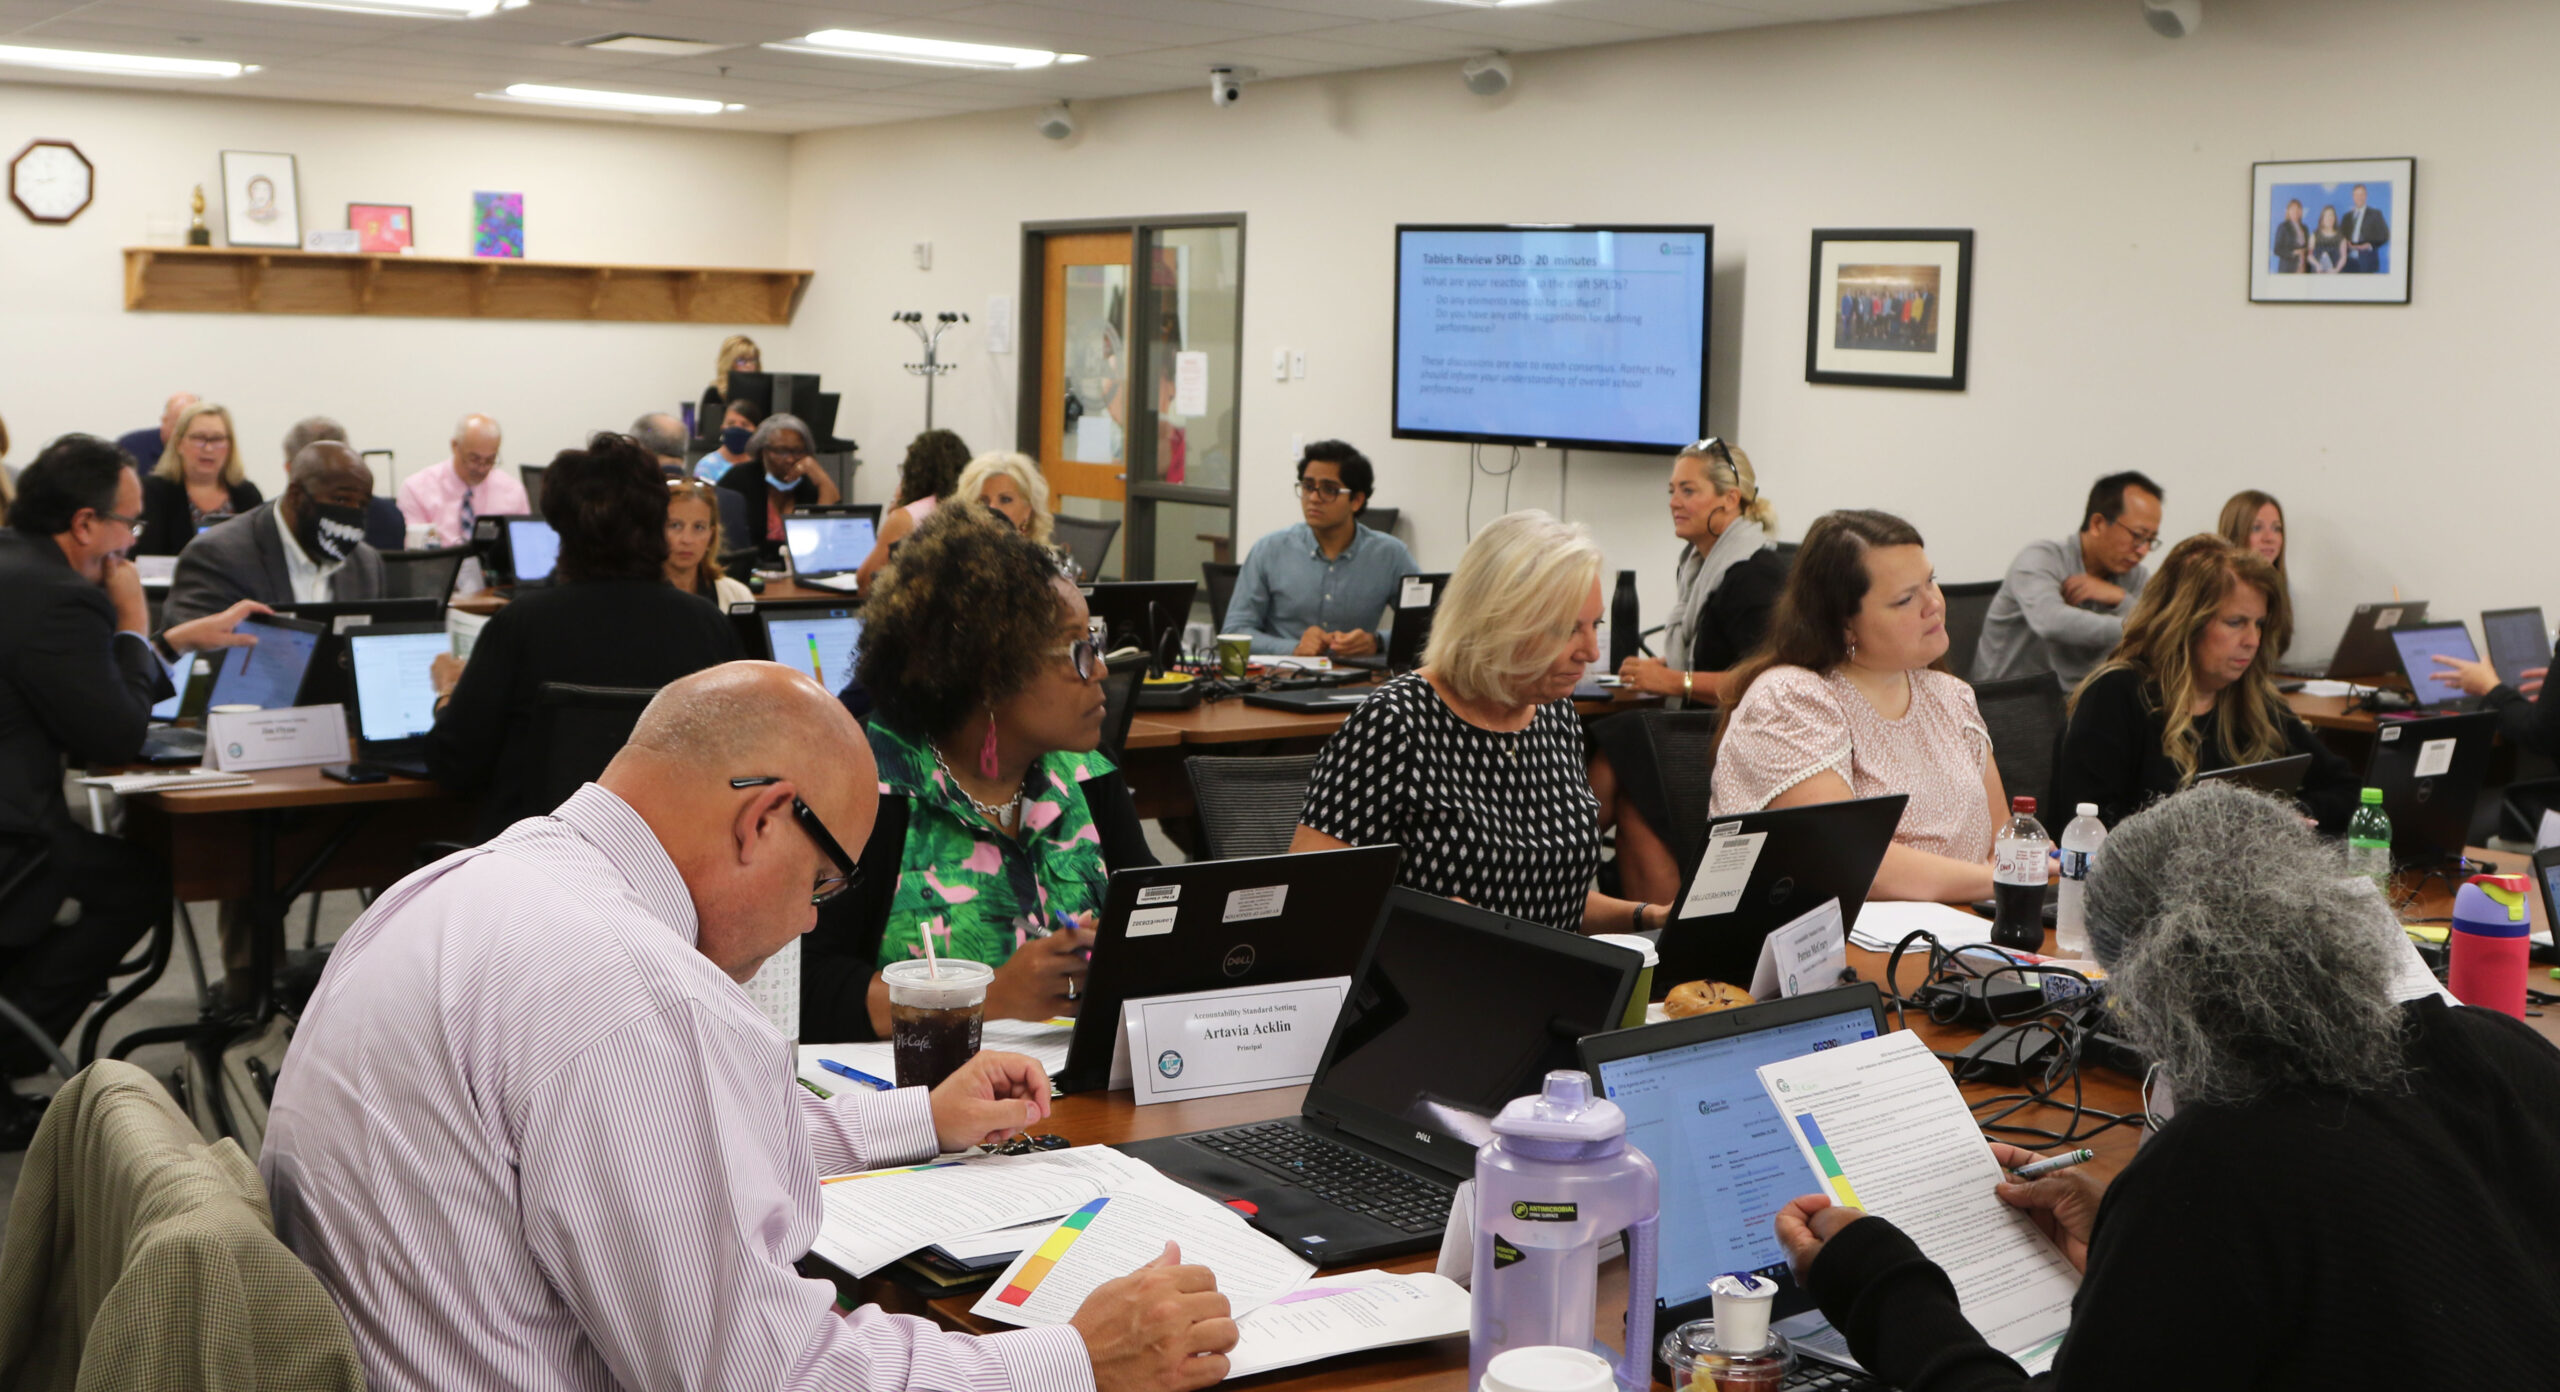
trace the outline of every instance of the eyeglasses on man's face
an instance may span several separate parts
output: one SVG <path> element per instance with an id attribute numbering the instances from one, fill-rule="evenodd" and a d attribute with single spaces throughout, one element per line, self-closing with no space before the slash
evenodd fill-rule
<path id="1" fill-rule="evenodd" d="M 811 905 L 822 904 L 852 888 L 860 879 L 859 862 L 848 854 L 811 808 L 795 794 L 791 804 L 794 818 L 829 862 L 842 873 L 818 876 L 813 885 L 810 900 Z M 729 779 L 733 791 L 776 785 L 784 781 L 778 776 L 757 776 Z"/>
<path id="2" fill-rule="evenodd" d="M 1304 497 L 1329 503 L 1341 498 L 1351 491 L 1336 481 L 1328 479 L 1308 479 L 1302 478 L 1295 481 L 1292 486 L 1294 492 Z"/>
<path id="3" fill-rule="evenodd" d="M 2109 519 L 2109 524 L 2123 531 L 2133 542 L 2139 551 L 2148 552 L 2158 547 L 2159 535 L 2156 531 L 2144 531 L 2133 528 L 2119 519 Z"/>

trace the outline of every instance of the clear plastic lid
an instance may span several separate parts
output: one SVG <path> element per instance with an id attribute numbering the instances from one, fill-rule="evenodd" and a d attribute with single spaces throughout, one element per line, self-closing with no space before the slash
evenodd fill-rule
<path id="1" fill-rule="evenodd" d="M 1716 1320 L 1692 1320 L 1663 1336 L 1658 1349 L 1670 1372 L 1670 1385 L 1674 1392 L 1731 1392 L 1737 1388 L 1777 1389 L 1798 1360 L 1785 1336 L 1767 1331 L 1764 1345 L 1750 1352 L 1733 1352 L 1719 1342 Z"/>
<path id="2" fill-rule="evenodd" d="M 1580 1070 L 1554 1070 L 1546 1074 L 1540 1094 L 1512 1099 L 1490 1123 L 1495 1135 L 1544 1141 L 1593 1143 L 1622 1139 L 1626 1129 L 1625 1113 L 1613 1102 L 1593 1096 L 1590 1078 Z"/>

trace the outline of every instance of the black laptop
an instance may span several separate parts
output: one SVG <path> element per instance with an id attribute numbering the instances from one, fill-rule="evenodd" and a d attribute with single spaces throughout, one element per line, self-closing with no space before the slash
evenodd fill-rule
<path id="1" fill-rule="evenodd" d="M 1845 927 L 1853 926 L 1908 802 L 1907 794 L 1890 795 L 1750 813 L 1710 820 L 1704 845 L 1674 848 L 1687 870 L 1658 944 L 1659 958 L 1651 995 L 1660 1001 L 1674 985 L 1708 978 L 1747 987 L 1767 935 L 1830 899 L 1840 899 Z M 1728 887 L 1739 876 L 1739 890 Z"/>
<path id="2" fill-rule="evenodd" d="M 1376 655 L 1336 659 L 1335 665 L 1398 673 L 1414 670 L 1421 665 L 1436 610 L 1451 576 L 1447 572 L 1409 574 L 1399 580 L 1385 652 Z"/>
<path id="3" fill-rule="evenodd" d="M 2274 759 L 2198 772 L 2195 783 L 2223 782 L 2272 793 L 2291 794 L 2299 791 L 2313 761 L 2310 754 L 2295 754 Z"/>
<path id="4" fill-rule="evenodd" d="M 1108 626 L 1107 652 L 1132 648 L 1158 658 L 1160 667 L 1179 655 L 1182 632 L 1189 622 L 1199 583 L 1195 578 L 1175 581 L 1096 582 L 1080 586 L 1092 617 Z"/>
<path id="5" fill-rule="evenodd" d="M 1375 685 L 1359 685 L 1346 688 L 1332 687 L 1254 692 L 1243 696 L 1244 704 L 1254 707 L 1283 710 L 1309 715 L 1346 714 L 1356 708 L 1378 689 Z"/>
<path id="6" fill-rule="evenodd" d="M 2419 601 L 2358 604 L 2351 614 L 2342 637 L 2324 669 L 2306 674 L 2331 680 L 2368 681 L 2397 670 L 2396 656 L 2388 636 L 2390 630 L 2403 624 L 2416 624 L 2425 622 L 2429 601 Z"/>
<path id="7" fill-rule="evenodd" d="M 451 640 L 441 623 L 403 623 L 354 627 L 342 636 L 348 645 L 357 731 L 355 761 L 362 766 L 419 778 L 427 778 L 426 737 L 435 723 L 435 694 L 431 674 L 434 657 L 451 651 Z"/>
<path id="8" fill-rule="evenodd" d="M 1366 950 L 1401 860 L 1401 847 L 1384 845 L 1305 854 L 1232 859 L 1128 869 L 1110 875 L 1070 1053 L 1052 1080 L 1059 1092 L 1092 1091 L 1108 1086 L 1124 1001 L 1157 996 L 1352 975 Z"/>
<path id="9" fill-rule="evenodd" d="M 2433 867 L 2459 857 L 2469 843 L 2472 818 L 2485 778 L 2498 723 L 2496 712 L 2477 712 L 2380 721 L 2363 786 L 2380 788 L 2392 827 L 2394 861 L 2403 866 Z"/>
<path id="10" fill-rule="evenodd" d="M 2491 663 L 2504 684 L 2521 688 L 2525 671 L 2550 667 L 2555 651 L 2542 611 L 2537 605 L 2482 612 L 2483 635 Z"/>
<path id="11" fill-rule="evenodd" d="M 326 630 L 318 623 L 282 616 L 252 615 L 239 622 L 238 632 L 257 638 L 255 645 L 227 648 L 213 655 L 217 665 L 206 708 L 241 705 L 278 710 L 298 705 Z M 201 759 L 205 746 L 204 730 L 155 727 L 146 738 L 139 758 L 148 763 L 177 763 Z"/>
<path id="12" fill-rule="evenodd" d="M 1787 1135 L 1757 1075 L 1756 1068 L 1874 1037 L 1887 1030 L 1881 996 L 1874 984 L 1860 984 L 1589 1037 L 1579 1045 L 1582 1067 L 1626 1114 L 1628 1143 L 1653 1161 L 1661 1177 L 1661 1230 L 1654 1327 L 1661 1332 L 1713 1314 L 1708 1284 L 1726 1273 L 1748 1272 L 1778 1283 L 1771 1318 L 1802 1352 L 1854 1369 L 1843 1339 L 1827 1326 L 1809 1294 L 1797 1286 L 1774 1232 L 1774 1214 L 1790 1200 L 1823 1188 Z M 1672 1381 L 1657 1352 L 1656 1377 Z"/>
<path id="13" fill-rule="evenodd" d="M 560 547 L 559 535 L 549 522 L 539 517 L 509 516 L 493 519 L 499 524 L 497 547 L 483 549 L 494 556 L 495 581 L 519 587 L 534 587 L 552 584 L 557 567 Z"/>
<path id="14" fill-rule="evenodd" d="M 1298 1116 L 1268 1123 L 1125 1144 L 1118 1148 L 1195 1190 L 1228 1204 L 1285 1247 L 1324 1266 L 1370 1261 L 1437 1245 L 1457 1183 L 1473 1175 L 1475 1149 L 1491 1138 L 1490 1120 L 1509 1100 L 1538 1092 L 1546 1071 L 1575 1067 L 1578 1040 L 1617 1024 L 1632 993 L 1642 958 L 1627 949 L 1401 888 L 1393 890 Z"/>
<path id="15" fill-rule="evenodd" d="M 353 628 L 370 625 L 431 623 L 441 621 L 445 605 L 439 597 L 335 602 L 311 602 L 277 606 L 279 612 L 322 624 L 328 636 L 317 653 L 303 696 L 304 704 L 353 704 L 352 680 L 343 635 Z"/>
<path id="16" fill-rule="evenodd" d="M 2405 679 L 2417 710 L 2432 713 L 2454 712 L 2478 709 L 2480 701 L 2465 694 L 2459 686 L 2443 680 L 2446 671 L 2432 660 L 2439 655 L 2468 662 L 2477 660 L 2477 653 L 2466 625 L 2459 622 L 2423 624 L 2404 624 L 2388 633 L 2395 650 L 2395 668 Z"/>

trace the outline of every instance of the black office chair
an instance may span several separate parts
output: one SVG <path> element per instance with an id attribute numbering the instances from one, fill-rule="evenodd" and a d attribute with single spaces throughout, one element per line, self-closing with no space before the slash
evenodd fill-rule
<path id="1" fill-rule="evenodd" d="M 406 535 L 406 520 L 393 499 L 375 494 L 367 499 L 364 527 L 366 542 L 382 553 L 403 549 Z"/>
<path id="2" fill-rule="evenodd" d="M 1105 706 L 1103 728 L 1099 750 L 1116 764 L 1122 762 L 1127 736 L 1136 712 L 1136 696 L 1142 685 L 1152 658 L 1147 654 L 1131 653 L 1110 661 L 1104 683 Z"/>
<path id="3" fill-rule="evenodd" d="M 1980 636 L 1989 607 L 2003 581 L 1989 581 L 1941 585 L 1946 607 L 1945 626 L 1950 644 L 1944 661 L 1946 670 L 1970 682 Z"/>
<path id="4" fill-rule="evenodd" d="M 548 465 L 525 464 L 518 467 L 520 479 L 528 499 L 528 510 L 531 516 L 542 517 L 542 505 Z"/>
<path id="5" fill-rule="evenodd" d="M 50 923 L 64 898 L 61 883 L 50 878 L 51 850 L 45 837 L 28 834 L 0 837 L 0 913 L 14 917 L 30 913 Z M 115 966 L 110 978 L 139 974 L 92 1012 L 81 1033 L 80 1060 L 84 1063 L 95 1060 L 98 1040 L 108 1020 L 155 984 L 165 969 L 173 942 L 170 908 L 166 907 L 154 923 L 139 955 Z M 15 1030 L 29 1042 L 41 1058 L 67 1080 L 77 1068 L 45 1029 L 6 998 L 0 996 L 0 1026 Z"/>
<path id="6" fill-rule="evenodd" d="M 544 808 L 555 808 L 600 774 L 627 742 L 642 712 L 657 694 L 657 688 L 610 687 L 546 681 L 537 687 L 535 733 L 541 770 L 537 791 Z"/>
<path id="7" fill-rule="evenodd" d="M 1714 737 L 1719 715 L 1716 711 L 1687 710 L 1648 710 L 1635 713 L 1653 758 L 1654 769 L 1664 795 L 1670 825 L 1659 829 L 1674 856 L 1686 859 L 1703 852 L 1707 840 L 1715 748 Z"/>
<path id="8" fill-rule="evenodd" d="M 1054 535 L 1057 542 L 1068 550 L 1086 581 L 1100 580 L 1106 556 L 1122 525 L 1120 519 L 1099 519 L 1079 517 L 1061 513 L 1054 516 Z"/>
<path id="9" fill-rule="evenodd" d="M 1213 630 L 1223 628 L 1226 615 L 1231 605 L 1241 568 L 1240 564 L 1204 561 L 1202 565 L 1203 585 L 1210 612 L 1209 622 Z"/>
<path id="10" fill-rule="evenodd" d="M 1285 854 L 1300 820 L 1316 754 L 1268 757 L 1189 756 L 1184 762 L 1209 859 Z"/>
<path id="11" fill-rule="evenodd" d="M 1392 534 L 1400 517 L 1400 507 L 1389 507 L 1369 506 L 1359 514 L 1358 520 L 1360 524 L 1383 533 Z"/>
<path id="12" fill-rule="evenodd" d="M 2054 793 L 2061 741 L 2066 723 L 2064 694 L 2052 673 L 2038 673 L 2016 678 L 1972 684 L 1979 709 L 1988 730 L 2004 787 L 2010 796 L 2031 796 L 2037 799 L 2038 817 L 2055 836 L 2068 817 L 2058 819 Z"/>
<path id="13" fill-rule="evenodd" d="M 384 573 L 384 599 L 424 598 L 442 601 L 451 596 L 462 561 L 475 554 L 475 546 L 464 545 L 436 549 L 387 551 L 382 553 Z"/>

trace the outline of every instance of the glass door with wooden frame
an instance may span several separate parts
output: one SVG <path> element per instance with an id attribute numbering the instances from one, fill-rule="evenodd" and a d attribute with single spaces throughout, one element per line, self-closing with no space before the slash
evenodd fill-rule
<path id="1" fill-rule="evenodd" d="M 1087 579 L 1120 579 L 1128 498 L 1130 342 L 1132 233 L 1125 231 L 1052 233 L 1041 238 L 1042 270 L 1038 459 L 1051 491 L 1053 511 L 1071 520 L 1057 540 L 1082 555 Z M 1114 532 L 1096 563 L 1093 541 L 1105 526 Z"/>

